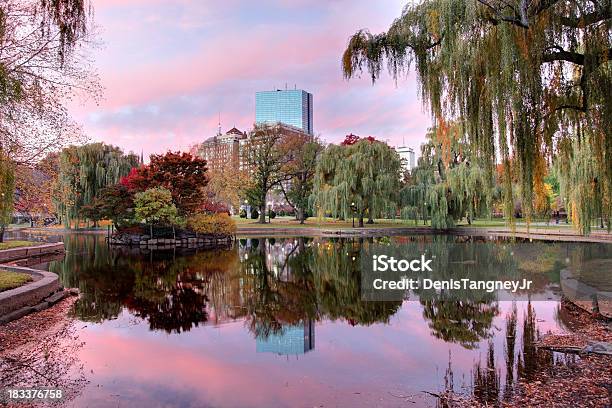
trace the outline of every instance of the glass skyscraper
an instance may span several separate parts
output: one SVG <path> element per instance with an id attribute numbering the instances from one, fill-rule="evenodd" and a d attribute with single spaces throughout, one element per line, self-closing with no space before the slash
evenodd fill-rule
<path id="1" fill-rule="evenodd" d="M 311 93 L 301 90 L 286 90 L 262 91 L 256 93 L 256 123 L 275 123 L 279 122 L 299 128 L 309 134 L 313 134 L 313 97 Z"/>

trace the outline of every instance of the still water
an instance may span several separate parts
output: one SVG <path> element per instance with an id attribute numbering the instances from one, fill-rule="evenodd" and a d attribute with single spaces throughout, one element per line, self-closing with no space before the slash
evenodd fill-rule
<path id="1" fill-rule="evenodd" d="M 450 388 L 489 401 L 503 400 L 518 378 L 528 379 L 537 365 L 558 363 L 558 355 L 537 353 L 531 342 L 541 333 L 566 331 L 558 300 L 509 302 L 490 299 L 476 302 L 409 299 L 391 302 L 368 302 L 361 300 L 358 261 L 362 247 L 376 240 L 309 238 L 241 239 L 228 249 L 182 253 L 173 251 L 143 252 L 137 249 L 107 247 L 103 235 L 77 234 L 44 238 L 65 241 L 67 256 L 38 265 L 58 273 L 64 286 L 80 288 L 81 295 L 72 312 L 75 318 L 76 362 L 66 375 L 81 376 L 83 380 L 69 405 L 75 407 L 305 407 L 436 406 L 437 399 L 424 391 L 438 393 Z M 518 267 L 535 275 L 543 293 L 559 292 L 559 273 L 565 254 L 551 243 L 550 250 L 512 255 Z M 384 243 L 396 240 L 426 242 L 438 239 L 456 240 L 460 237 L 384 237 Z M 501 242 L 491 241 L 486 245 L 499 246 Z"/>

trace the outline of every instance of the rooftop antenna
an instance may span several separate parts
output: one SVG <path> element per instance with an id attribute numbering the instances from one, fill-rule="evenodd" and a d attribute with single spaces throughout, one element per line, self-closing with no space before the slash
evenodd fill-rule
<path id="1" fill-rule="evenodd" d="M 144 163 L 144 156 L 143 149 L 141 149 L 140 164 L 143 165 Z"/>
<path id="2" fill-rule="evenodd" d="M 218 135 L 221 135 L 221 124 L 220 113 L 219 111 L 218 122 Z"/>
<path id="3" fill-rule="evenodd" d="M 297 86 L 298 85 L 294 84 L 294 89 L 297 90 Z"/>
<path id="4" fill-rule="evenodd" d="M 405 136 L 402 136 L 402 147 L 405 147 L 406 146 L 405 141 Z"/>
<path id="5" fill-rule="evenodd" d="M 285 84 L 285 90 L 289 89 L 287 87 L 287 81 Z"/>

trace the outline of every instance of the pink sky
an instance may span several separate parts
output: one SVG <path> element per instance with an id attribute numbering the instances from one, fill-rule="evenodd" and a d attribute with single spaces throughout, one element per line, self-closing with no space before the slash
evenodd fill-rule
<path id="1" fill-rule="evenodd" d="M 372 135 L 395 146 L 404 144 L 418 150 L 430 121 L 417 96 L 415 74 L 411 73 L 396 83 L 387 75 L 373 86 L 367 75 L 360 79 L 344 80 L 340 68 L 340 58 L 350 35 L 360 28 L 367 28 L 374 32 L 384 31 L 401 12 L 404 2 L 395 0 L 339 0 L 309 1 L 303 0 L 221 1 L 183 0 L 173 1 L 151 0 L 93 0 L 96 22 L 102 46 L 93 53 L 104 90 L 104 99 L 97 105 L 90 101 L 82 101 L 71 109 L 91 139 L 117 145 L 128 151 L 147 154 L 169 150 L 184 150 L 216 133 L 219 112 L 223 131 L 235 126 L 242 130 L 249 128 L 255 120 L 255 91 L 296 86 L 314 94 L 314 132 L 328 142 L 338 142 L 347 134 Z"/>

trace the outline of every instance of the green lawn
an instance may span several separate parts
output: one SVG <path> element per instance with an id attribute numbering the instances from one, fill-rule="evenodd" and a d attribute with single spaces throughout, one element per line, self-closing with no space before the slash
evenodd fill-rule
<path id="1" fill-rule="evenodd" d="M 2 243 L 0 243 L 0 250 L 10 249 L 15 248 L 31 246 L 34 246 L 42 244 L 41 242 L 25 241 L 13 240 L 15 241 L 6 241 Z"/>
<path id="2" fill-rule="evenodd" d="M 275 228 L 279 227 L 284 228 L 352 228 L 352 219 L 341 221 L 330 218 L 321 218 L 313 217 L 306 220 L 304 224 L 300 224 L 294 217 L 277 217 L 271 220 L 271 223 L 259 224 L 257 220 L 240 218 L 234 216 L 233 218 L 237 225 L 239 230 L 242 228 Z M 422 221 L 416 224 L 411 219 L 410 221 L 398 219 L 377 219 L 374 224 L 365 224 L 364 228 L 388 228 L 423 227 Z M 357 226 L 359 220 L 355 219 L 355 225 Z"/>
<path id="3" fill-rule="evenodd" d="M 259 224 L 257 220 L 240 218 L 235 216 L 231 218 L 237 223 L 238 231 L 249 228 L 312 228 L 341 229 L 352 228 L 352 219 L 341 221 L 330 218 L 320 218 L 314 217 L 306 219 L 305 224 L 301 224 L 292 217 L 285 216 L 272 219 L 271 223 Z M 429 220 L 425 226 L 421 220 L 415 224 L 414 220 L 392 219 L 376 219 L 374 224 L 365 224 L 363 228 L 393 228 L 430 227 Z M 482 219 L 474 220 L 470 225 L 464 220 L 457 223 L 457 228 L 498 228 L 503 229 L 507 227 L 506 220 L 495 218 L 493 219 Z M 540 220 L 531 221 L 530 230 L 538 229 L 543 230 L 549 230 L 576 231 L 572 224 L 566 224 L 564 220 L 557 224 L 552 219 L 548 224 L 544 221 Z M 527 223 L 523 220 L 516 220 L 515 227 L 517 231 L 526 231 L 527 227 Z M 597 231 L 602 229 L 593 226 L 593 231 Z M 354 224 L 357 225 L 357 219 Z"/>
<path id="4" fill-rule="evenodd" d="M 18 273 L 0 270 L 0 292 L 16 288 L 32 280 L 31 276 L 27 274 L 22 273 Z"/>

